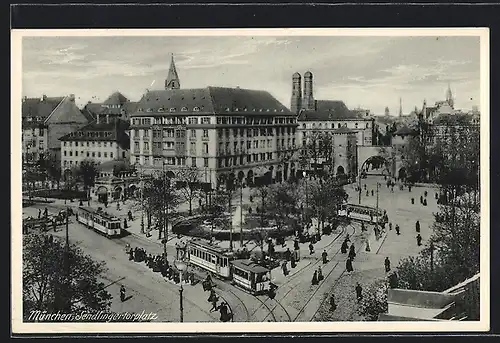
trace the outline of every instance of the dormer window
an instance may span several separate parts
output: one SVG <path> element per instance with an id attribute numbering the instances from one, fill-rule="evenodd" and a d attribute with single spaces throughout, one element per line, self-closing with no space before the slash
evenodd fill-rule
<path id="1" fill-rule="evenodd" d="M 227 108 L 225 109 L 227 113 L 228 112 L 230 111 L 230 108 Z"/>
<path id="2" fill-rule="evenodd" d="M 234 111 L 237 112 L 240 110 L 237 108 L 235 108 Z"/>
<path id="3" fill-rule="evenodd" d="M 263 110 L 264 109 L 259 109 L 259 112 L 262 112 Z"/>
<path id="4" fill-rule="evenodd" d="M 245 113 L 248 109 L 246 108 L 244 108 Z"/>
<path id="5" fill-rule="evenodd" d="M 270 109 L 267 109 L 266 112 L 270 112 Z"/>
<path id="6" fill-rule="evenodd" d="M 153 109 L 152 108 L 148 108 L 147 111 L 148 112 L 153 112 Z"/>
<path id="7" fill-rule="evenodd" d="M 161 106 L 158 110 L 158 112 L 164 112 L 164 108 L 162 107 Z"/>
<path id="8" fill-rule="evenodd" d="M 195 107 L 194 106 L 193 111 L 197 112 L 201 110 L 200 109 L 199 107 Z"/>
<path id="9" fill-rule="evenodd" d="M 187 107 L 183 107 L 182 106 L 181 111 L 185 112 L 183 111 L 187 111 Z"/>
<path id="10" fill-rule="evenodd" d="M 138 108 L 138 112 L 143 112 L 143 108 Z"/>
<path id="11" fill-rule="evenodd" d="M 281 109 L 281 112 L 284 112 L 284 109 Z"/>
<path id="12" fill-rule="evenodd" d="M 175 112 L 176 109 L 174 108 L 170 108 L 169 111 L 171 112 Z"/>

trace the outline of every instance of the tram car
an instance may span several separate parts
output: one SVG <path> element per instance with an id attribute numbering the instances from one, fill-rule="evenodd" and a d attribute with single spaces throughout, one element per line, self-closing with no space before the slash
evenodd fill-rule
<path id="1" fill-rule="evenodd" d="M 383 210 L 368 206 L 353 204 L 345 203 L 347 204 L 342 204 L 340 209 L 338 212 L 339 217 L 347 218 L 353 220 L 374 224 L 377 220 L 378 215 L 378 222 L 381 223 L 385 222 L 384 212 Z"/>
<path id="2" fill-rule="evenodd" d="M 89 228 L 90 228 L 99 233 L 104 235 L 109 238 L 121 236 L 122 232 L 121 224 L 120 219 L 103 211 L 99 209 L 94 209 L 90 207 L 79 207 L 78 212 L 77 221 Z"/>
<path id="3" fill-rule="evenodd" d="M 268 293 L 271 287 L 270 272 L 268 269 L 250 260 L 231 260 L 232 276 L 232 284 L 238 286 L 255 295 Z"/>
<path id="4" fill-rule="evenodd" d="M 188 257 L 190 264 L 197 266 L 214 274 L 224 279 L 231 279 L 230 261 L 234 259 L 234 254 L 227 249 L 222 248 L 216 245 L 201 239 L 192 239 L 188 245 Z"/>

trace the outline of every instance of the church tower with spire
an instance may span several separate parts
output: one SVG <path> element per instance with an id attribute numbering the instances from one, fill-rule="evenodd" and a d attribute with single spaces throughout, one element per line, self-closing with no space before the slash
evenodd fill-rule
<path id="1" fill-rule="evenodd" d="M 173 53 L 171 56 L 171 62 L 167 78 L 165 81 L 165 89 L 168 90 L 176 89 L 180 89 L 180 82 L 179 77 L 176 70 Z"/>
<path id="2" fill-rule="evenodd" d="M 448 104 L 449 104 L 452 109 L 454 109 L 454 104 L 453 95 L 451 89 L 450 83 L 448 81 L 448 88 L 446 94 L 446 100 Z"/>
<path id="3" fill-rule="evenodd" d="M 297 72 L 293 74 L 292 79 L 292 88 L 291 107 L 291 111 L 296 114 L 298 115 L 300 111 L 302 108 L 302 94 L 301 79 L 301 75 Z"/>

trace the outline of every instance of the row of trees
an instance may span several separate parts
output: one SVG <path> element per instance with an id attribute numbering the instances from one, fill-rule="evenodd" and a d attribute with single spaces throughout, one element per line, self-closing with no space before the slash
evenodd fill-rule
<path id="1" fill-rule="evenodd" d="M 408 137 L 409 142 L 399 151 L 404 157 L 404 166 L 411 181 L 434 182 L 440 184 L 466 184 L 478 187 L 479 177 L 480 138 L 479 129 L 473 126 L 465 125 L 460 126 L 455 124 L 435 126 L 423 122 L 419 124 L 418 135 Z"/>

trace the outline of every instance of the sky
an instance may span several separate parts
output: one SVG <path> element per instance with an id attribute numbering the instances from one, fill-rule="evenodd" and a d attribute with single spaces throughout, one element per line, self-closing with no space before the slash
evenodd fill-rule
<path id="1" fill-rule="evenodd" d="M 371 110 L 373 114 L 383 114 L 386 105 L 392 115 L 398 115 L 400 97 L 404 114 L 408 114 L 416 107 L 421 108 L 424 98 L 428 105 L 444 99 L 449 82 L 455 98 L 455 107 L 467 110 L 479 105 L 480 85 L 480 37 L 400 37 L 296 36 L 234 36 L 226 37 L 202 36 L 176 37 L 86 36 L 62 37 L 22 37 L 22 94 L 29 97 L 75 95 L 78 104 L 103 101 L 115 91 L 119 91 L 132 101 L 138 101 L 147 89 L 162 89 L 169 69 L 171 55 L 173 53 L 182 88 L 202 88 L 208 86 L 233 87 L 266 90 L 286 106 L 290 107 L 292 73 L 312 71 L 314 79 L 314 97 L 318 100 L 342 100 L 351 109 L 358 107 Z"/>

